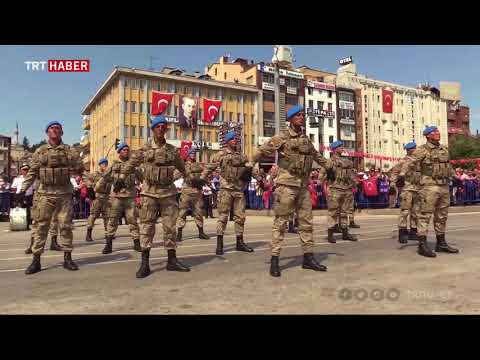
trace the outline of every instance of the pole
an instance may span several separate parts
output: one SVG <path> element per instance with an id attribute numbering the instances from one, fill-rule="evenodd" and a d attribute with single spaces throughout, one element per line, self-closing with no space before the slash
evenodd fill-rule
<path id="1" fill-rule="evenodd" d="M 274 69 L 275 67 L 274 75 L 275 89 L 274 93 L 275 105 L 275 135 L 278 135 L 280 132 L 280 83 L 279 78 L 280 80 L 278 63 L 274 63 Z M 275 164 L 278 164 L 278 152 L 275 152 Z"/>

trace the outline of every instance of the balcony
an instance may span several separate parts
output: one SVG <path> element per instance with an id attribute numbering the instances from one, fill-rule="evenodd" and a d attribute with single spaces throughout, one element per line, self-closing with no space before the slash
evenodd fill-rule
<path id="1" fill-rule="evenodd" d="M 90 130 L 90 121 L 88 117 L 84 118 L 84 119 L 82 123 L 82 129 L 85 130 Z"/>
<path id="2" fill-rule="evenodd" d="M 81 146 L 89 146 L 90 144 L 90 140 L 89 135 L 86 135 L 82 136 L 80 143 Z"/>

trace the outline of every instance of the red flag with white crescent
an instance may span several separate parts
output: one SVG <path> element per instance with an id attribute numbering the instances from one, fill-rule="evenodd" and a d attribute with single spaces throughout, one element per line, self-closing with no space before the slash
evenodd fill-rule
<path id="1" fill-rule="evenodd" d="M 190 141 L 182 140 L 181 145 L 180 151 L 180 155 L 184 161 L 185 160 L 186 160 L 188 156 L 188 152 L 192 146 L 192 142 Z"/>
<path id="2" fill-rule="evenodd" d="M 217 116 L 219 112 L 219 110 L 222 104 L 222 101 L 206 99 L 204 99 L 203 102 L 203 110 L 204 115 L 203 117 L 203 121 L 209 123 L 213 122 Z"/>
<path id="3" fill-rule="evenodd" d="M 382 89 L 383 113 L 392 113 L 393 111 L 393 91 L 384 89 Z"/>
<path id="4" fill-rule="evenodd" d="M 151 115 L 159 115 L 161 114 L 167 109 L 171 102 L 174 94 L 167 93 L 163 93 L 156 91 L 152 91 L 152 100 Z"/>

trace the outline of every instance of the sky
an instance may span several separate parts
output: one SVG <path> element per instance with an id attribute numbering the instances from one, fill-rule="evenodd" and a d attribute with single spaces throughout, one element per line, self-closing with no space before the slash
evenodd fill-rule
<path id="1" fill-rule="evenodd" d="M 20 129 L 20 142 L 25 135 L 31 144 L 37 143 L 45 138 L 44 126 L 54 120 L 62 122 L 64 129 L 64 142 L 71 143 L 79 142 L 83 132 L 81 111 L 116 65 L 146 69 L 152 64 L 157 71 L 164 66 L 178 67 L 190 72 L 203 71 L 208 64 L 218 61 L 220 56 L 229 54 L 233 59 L 240 57 L 252 60 L 270 62 L 273 53 L 272 45 L 213 46 L 207 45 L 157 46 L 53 46 L 0 46 L 0 133 L 12 136 L 17 121 Z M 480 46 L 444 46 L 354 45 L 292 45 L 296 68 L 303 65 L 335 73 L 340 59 L 351 55 L 359 73 L 369 77 L 408 86 L 415 86 L 421 82 L 427 82 L 436 87 L 440 81 L 457 81 L 461 83 L 462 103 L 470 106 L 471 131 L 475 133 L 476 129 L 480 129 L 480 101 L 478 89 L 480 82 L 480 70 L 476 68 L 480 62 Z M 27 71 L 24 61 L 45 61 L 49 59 L 90 59 L 90 73 L 59 73 Z"/>

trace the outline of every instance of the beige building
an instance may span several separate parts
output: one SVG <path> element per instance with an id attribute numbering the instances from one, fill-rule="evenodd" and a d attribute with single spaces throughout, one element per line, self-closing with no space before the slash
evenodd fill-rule
<path id="1" fill-rule="evenodd" d="M 88 157 L 91 169 L 96 169 L 98 160 L 105 156 L 111 162 L 117 155 L 113 146 L 116 139 L 126 143 L 134 150 L 140 148 L 150 137 L 150 128 L 151 94 L 153 90 L 174 94 L 172 102 L 164 114 L 170 126 L 166 141 L 179 148 L 182 140 L 192 141 L 202 147 L 202 161 L 209 161 L 214 152 L 220 150 L 219 136 L 221 125 L 242 123 L 243 148 L 246 155 L 251 157 L 258 143 L 257 126 L 261 105 L 258 100 L 259 90 L 254 86 L 212 80 L 208 75 L 188 74 L 182 70 L 171 68 L 165 68 L 161 71 L 152 71 L 121 67 L 116 67 L 81 112 L 84 116 L 83 128 L 86 132 L 82 138 L 81 145 L 89 147 Z M 199 106 L 198 117 L 199 132 L 180 129 L 178 118 L 181 96 L 195 97 Z M 212 123 L 203 123 L 203 98 L 223 101 L 217 119 Z"/>
<path id="2" fill-rule="evenodd" d="M 340 67 L 337 73 L 336 86 L 351 89 L 361 96 L 356 103 L 362 105 L 357 114 L 361 114 L 361 118 L 356 121 L 362 124 L 362 136 L 356 140 L 363 143 L 359 147 L 368 153 L 390 157 L 403 157 L 405 153 L 403 145 L 414 140 L 418 145 L 425 144 L 425 138 L 422 133 L 426 126 L 435 125 L 440 129 L 442 143 L 448 145 L 446 100 L 441 99 L 438 90 L 428 87 L 415 88 L 369 78 L 363 75 L 357 74 L 355 64 Z M 393 113 L 383 113 L 382 89 L 393 91 Z M 376 167 L 388 170 L 396 162 L 370 159 L 365 161 L 375 163 Z"/>

